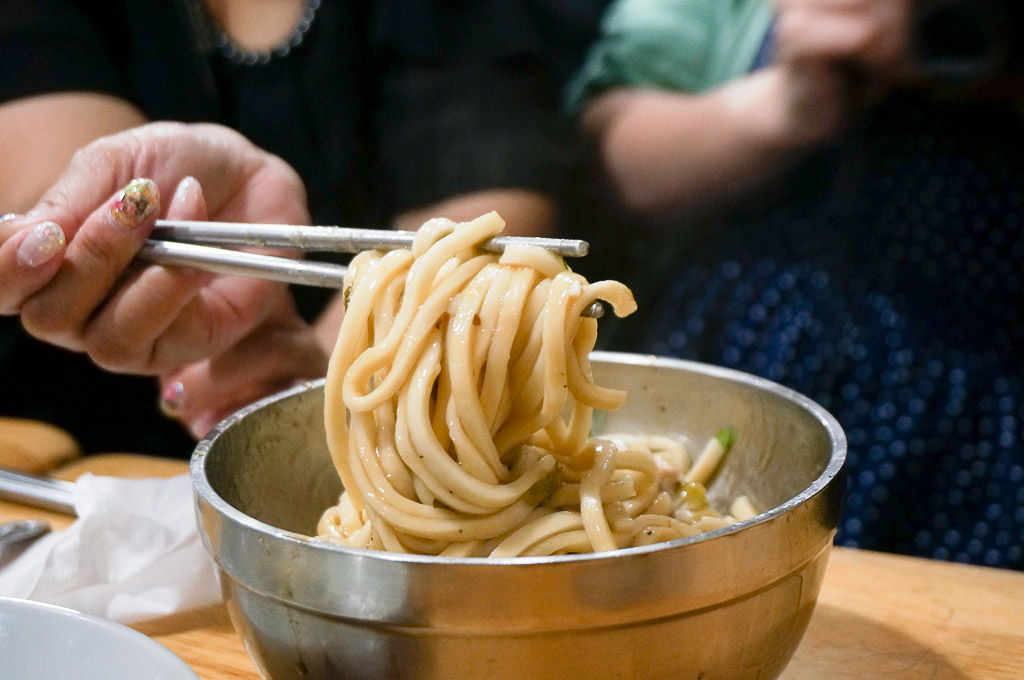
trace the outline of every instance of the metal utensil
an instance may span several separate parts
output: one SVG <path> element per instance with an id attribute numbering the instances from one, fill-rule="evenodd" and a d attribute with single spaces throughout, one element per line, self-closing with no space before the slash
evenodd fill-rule
<path id="1" fill-rule="evenodd" d="M 311 226 L 265 225 L 233 223 L 172 221 L 157 221 L 151 236 L 136 255 L 138 259 L 166 266 L 183 266 L 224 274 L 249 276 L 293 284 L 332 288 L 343 288 L 346 266 L 259 254 L 218 247 L 223 246 L 284 248 L 306 252 L 356 252 L 373 249 L 387 250 L 411 246 L 414 232 Z M 530 237 L 497 237 L 484 242 L 483 248 L 492 252 L 503 252 L 508 245 L 517 244 L 543 247 L 563 256 L 579 257 L 585 255 L 589 248 L 587 241 Z M 605 307 L 596 300 L 582 312 L 582 317 L 601 318 Z"/>
<path id="2" fill-rule="evenodd" d="M 48 523 L 40 520 L 22 520 L 0 525 L 0 548 L 13 545 L 18 543 L 36 538 L 50 531 L 50 527 Z"/>
<path id="3" fill-rule="evenodd" d="M 148 240 L 136 256 L 139 259 L 166 266 L 185 266 L 223 274 L 250 276 L 287 283 L 330 288 L 343 288 L 346 266 L 286 258 L 200 245 L 156 240 Z"/>
<path id="4" fill-rule="evenodd" d="M 74 516 L 76 512 L 74 505 L 74 483 L 25 473 L 0 466 L 0 498 L 55 511 Z"/>
<path id="5" fill-rule="evenodd" d="M 0 525 L 0 565 L 12 559 L 26 547 L 29 542 L 49 532 L 51 527 L 45 522 L 38 520 L 24 520 Z"/>
<path id="6" fill-rule="evenodd" d="M 158 220 L 150 236 L 156 239 L 196 244 L 289 249 L 307 252 L 331 252 L 354 253 L 370 250 L 390 250 L 412 246 L 416 232 L 406 231 L 351 228 L 332 226 L 308 226 L 192 221 Z M 502 253 L 509 245 L 526 245 L 544 248 L 563 257 L 583 257 L 589 252 L 589 244 L 584 240 L 531 237 L 499 236 L 484 242 L 481 247 L 488 252 Z"/>

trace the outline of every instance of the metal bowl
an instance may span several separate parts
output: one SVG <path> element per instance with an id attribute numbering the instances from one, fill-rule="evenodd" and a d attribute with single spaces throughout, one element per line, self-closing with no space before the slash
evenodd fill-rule
<path id="1" fill-rule="evenodd" d="M 743 492 L 767 511 L 749 520 L 697 537 L 607 553 L 499 560 L 422 557 L 346 548 L 308 539 L 322 510 L 335 502 L 341 487 L 327 453 L 323 425 L 322 382 L 306 385 L 256 403 L 224 421 L 198 445 L 191 467 L 202 534 L 221 571 L 222 585 L 232 620 L 262 675 L 275 680 L 319 678 L 501 679 L 505 678 L 770 679 L 778 676 L 796 649 L 811 615 L 823 577 L 841 503 L 846 439 L 834 417 L 812 401 L 779 385 L 737 372 L 695 363 L 626 354 L 595 353 L 593 363 L 597 383 L 629 390 L 626 406 L 596 418 L 594 431 L 676 434 L 698 446 L 725 424 L 736 428 L 737 440 L 708 492 L 713 505 Z"/>

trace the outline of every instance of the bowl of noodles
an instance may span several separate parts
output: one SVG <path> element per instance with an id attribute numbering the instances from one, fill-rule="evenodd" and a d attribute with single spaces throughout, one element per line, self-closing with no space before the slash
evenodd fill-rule
<path id="1" fill-rule="evenodd" d="M 424 226 L 409 252 L 360 254 L 350 265 L 345 294 L 346 315 L 327 377 L 257 402 L 223 421 L 198 445 L 191 466 L 201 533 L 218 566 L 230 616 L 254 662 L 265 678 L 775 678 L 795 651 L 814 608 L 838 520 L 846 442 L 841 427 L 827 411 L 802 395 L 754 376 L 703 364 L 632 354 L 593 352 L 597 322 L 589 311 L 597 299 L 620 315 L 632 310 L 629 291 L 614 282 L 588 283 L 543 250 L 514 247 L 493 254 L 484 247 L 501 229 L 500 217 L 489 215 L 462 225 L 436 220 Z"/>

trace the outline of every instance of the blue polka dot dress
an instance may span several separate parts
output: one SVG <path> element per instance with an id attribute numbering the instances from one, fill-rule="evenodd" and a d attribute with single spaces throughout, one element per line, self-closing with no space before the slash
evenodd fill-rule
<path id="1" fill-rule="evenodd" d="M 844 143 L 786 186 L 818 184 L 806 195 L 775 193 L 770 207 L 720 223 L 678 255 L 653 304 L 646 333 L 630 349 L 721 364 L 772 379 L 814 398 L 838 418 L 849 437 L 848 496 L 837 544 L 985 565 L 1024 569 L 1024 163 L 1020 120 L 1013 112 L 940 107 L 911 99 L 892 102 Z"/>

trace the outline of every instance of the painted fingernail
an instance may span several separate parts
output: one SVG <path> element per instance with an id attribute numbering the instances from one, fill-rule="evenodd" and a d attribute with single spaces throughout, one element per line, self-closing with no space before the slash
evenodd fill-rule
<path id="1" fill-rule="evenodd" d="M 180 181 L 175 192 L 174 201 L 178 203 L 184 203 L 197 193 L 200 189 L 199 183 L 193 176 L 187 176 Z"/>
<path id="2" fill-rule="evenodd" d="M 34 267 L 40 266 L 51 259 L 65 248 L 65 235 L 60 226 L 53 222 L 44 222 L 33 227 L 19 245 L 17 251 L 16 256 L 19 263 L 25 266 Z"/>
<path id="3" fill-rule="evenodd" d="M 0 224 L 19 218 L 21 215 L 14 213 L 9 213 L 0 215 Z"/>
<path id="4" fill-rule="evenodd" d="M 170 418 L 174 418 L 181 414 L 185 403 L 185 392 L 183 384 L 179 381 L 173 381 L 163 388 L 159 402 L 160 411 L 166 416 Z"/>
<path id="5" fill-rule="evenodd" d="M 159 207 L 159 193 L 156 183 L 149 179 L 133 179 L 127 186 L 114 197 L 109 206 L 109 216 L 114 223 L 126 229 L 132 229 L 154 213 Z"/>

